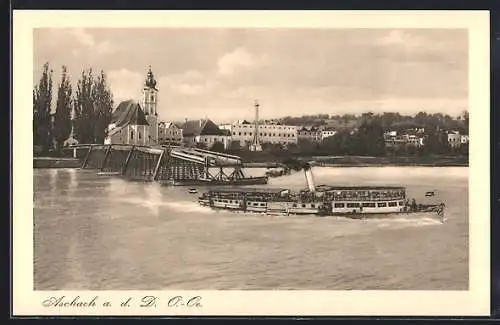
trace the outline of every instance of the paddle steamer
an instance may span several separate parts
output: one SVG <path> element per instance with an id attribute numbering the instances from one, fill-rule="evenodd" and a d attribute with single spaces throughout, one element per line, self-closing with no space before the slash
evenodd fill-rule
<path id="1" fill-rule="evenodd" d="M 257 212 L 269 214 L 297 214 L 326 216 L 331 215 L 339 215 L 357 218 L 364 218 L 372 216 L 407 214 L 414 213 L 432 213 L 440 217 L 442 222 L 445 222 L 444 203 L 432 204 L 417 204 L 414 199 L 410 201 L 407 197 L 405 187 L 382 186 L 357 186 L 349 187 L 322 185 L 314 186 L 312 170 L 308 164 L 304 168 L 308 189 L 294 192 L 288 189 L 252 188 L 213 188 L 204 193 L 199 198 L 199 203 L 203 206 L 221 209 L 237 210 L 248 212 Z"/>

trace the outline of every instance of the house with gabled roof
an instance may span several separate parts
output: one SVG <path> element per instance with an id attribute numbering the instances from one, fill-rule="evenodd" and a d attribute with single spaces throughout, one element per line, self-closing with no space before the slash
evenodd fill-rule
<path id="1" fill-rule="evenodd" d="M 163 121 L 158 124 L 158 134 L 159 144 L 164 145 L 181 145 L 183 138 L 183 130 L 176 124 L 172 122 L 163 122 Z"/>
<path id="2" fill-rule="evenodd" d="M 198 120 L 186 120 L 184 124 L 181 126 L 183 138 L 183 143 L 190 146 L 195 146 L 198 144 L 203 143 L 207 149 L 211 148 L 215 142 L 220 142 L 224 144 L 224 148 L 228 149 L 231 141 L 231 136 L 226 133 L 220 129 L 216 123 L 209 119 L 200 119 Z"/>
<path id="3" fill-rule="evenodd" d="M 150 131 L 150 126 L 146 119 L 146 116 L 139 103 L 133 100 L 127 100 L 121 102 L 114 111 L 112 115 L 110 124 L 108 125 L 107 136 L 105 140 L 105 144 L 124 144 L 145 145 L 149 145 L 150 139 L 149 135 Z"/>

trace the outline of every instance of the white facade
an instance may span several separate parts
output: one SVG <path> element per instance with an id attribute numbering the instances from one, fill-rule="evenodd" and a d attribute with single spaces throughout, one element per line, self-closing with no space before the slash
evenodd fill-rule
<path id="1" fill-rule="evenodd" d="M 448 144 L 452 147 L 457 147 L 461 145 L 461 135 L 456 131 L 452 131 L 454 132 L 448 133 L 447 138 L 448 136 Z"/>
<path id="2" fill-rule="evenodd" d="M 333 136 L 337 133 L 337 131 L 331 130 L 322 130 L 321 133 L 321 140 L 325 140 L 323 139 Z"/>
<path id="3" fill-rule="evenodd" d="M 194 138 L 194 142 L 197 143 L 205 143 L 207 147 L 207 149 L 209 149 L 213 146 L 215 142 L 219 142 L 223 143 L 224 147 L 224 149 L 228 149 L 230 147 L 231 141 L 231 136 L 211 135 L 199 135 L 195 137 Z"/>
<path id="4" fill-rule="evenodd" d="M 109 136 L 105 138 L 104 144 L 124 144 L 145 145 L 149 145 L 149 135 L 150 127 L 147 125 L 126 125 L 126 126 L 114 131 L 114 133 Z"/>
<path id="5" fill-rule="evenodd" d="M 286 144 L 297 143 L 297 126 L 279 125 L 259 124 L 258 128 L 259 134 L 259 142 L 261 143 Z M 233 141 L 239 141 L 242 146 L 247 142 L 252 143 L 254 138 L 255 128 L 254 124 L 245 124 L 235 123 L 231 125 L 231 136 Z"/>

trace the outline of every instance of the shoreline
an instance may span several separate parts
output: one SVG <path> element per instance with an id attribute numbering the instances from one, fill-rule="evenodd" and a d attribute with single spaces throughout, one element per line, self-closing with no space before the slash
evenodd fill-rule
<path id="1" fill-rule="evenodd" d="M 76 158 L 58 157 L 33 157 L 33 168 L 39 169 L 56 168 L 80 168 L 82 164 L 80 160 Z"/>
<path id="2" fill-rule="evenodd" d="M 382 162 L 378 161 L 368 162 L 360 162 L 354 161 L 348 162 L 344 161 L 337 163 L 322 163 L 318 162 L 313 164 L 314 167 L 337 167 L 341 168 L 360 167 L 468 167 L 470 164 L 455 161 L 443 162 L 427 162 L 423 163 L 413 162 Z M 33 168 L 41 169 L 46 168 L 81 168 L 81 162 L 78 158 L 56 157 L 33 157 Z M 282 164 L 275 162 L 243 162 L 243 168 L 274 168 L 282 166 Z"/>

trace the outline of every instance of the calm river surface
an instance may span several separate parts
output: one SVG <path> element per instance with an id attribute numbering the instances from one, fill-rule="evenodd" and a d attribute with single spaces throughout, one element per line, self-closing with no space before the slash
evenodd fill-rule
<path id="1" fill-rule="evenodd" d="M 232 289 L 289 289 L 344 290 L 353 289 L 468 290 L 468 167 L 384 167 L 338 168 L 314 167 L 316 184 L 354 185 L 407 185 L 409 196 L 422 199 L 426 190 L 437 190 L 440 199 L 446 203 L 448 221 L 445 225 L 432 218 L 408 219 L 402 216 L 391 219 L 356 220 L 332 217 L 294 216 L 272 216 L 215 211 L 198 206 L 195 195 L 187 193 L 187 188 L 162 186 L 151 183 L 129 182 L 118 178 L 97 176 L 95 172 L 70 169 L 34 169 L 34 290 L 95 290 Z M 295 174 L 270 180 L 270 187 L 304 188 L 305 182 L 304 173 Z M 263 174 L 264 169 L 249 169 L 250 174 Z"/>

